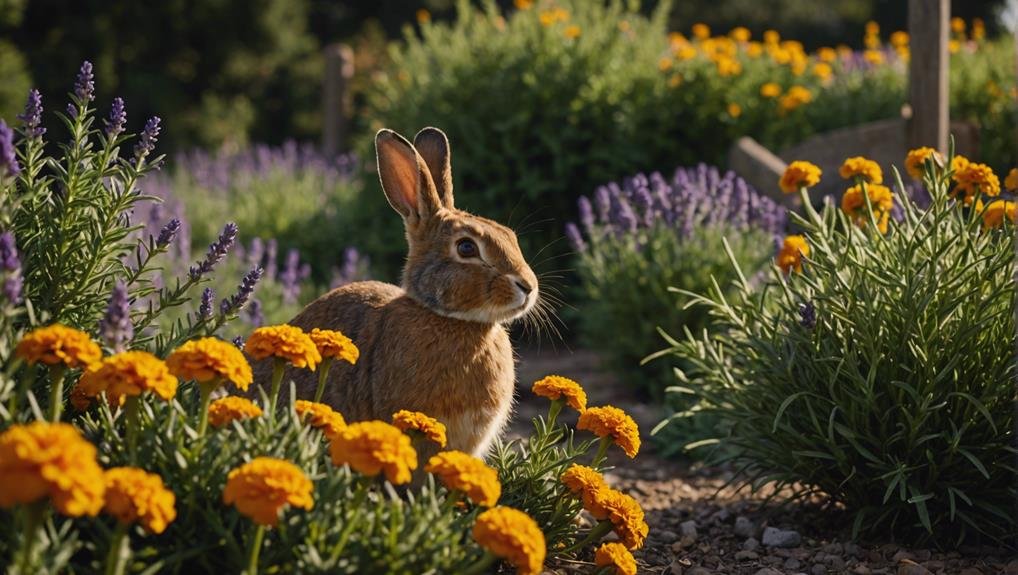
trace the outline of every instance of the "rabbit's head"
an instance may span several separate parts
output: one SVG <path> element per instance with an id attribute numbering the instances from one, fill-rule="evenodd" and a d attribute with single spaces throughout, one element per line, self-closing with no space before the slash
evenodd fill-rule
<path id="1" fill-rule="evenodd" d="M 409 296 L 439 315 L 470 321 L 489 323 L 504 323 L 524 315 L 531 310 L 538 298 L 538 280 L 522 255 L 515 232 L 493 221 L 454 208 L 449 145 L 445 134 L 436 128 L 425 128 L 416 135 L 412 144 L 392 130 L 380 129 L 375 138 L 379 174 L 384 192 L 391 206 L 403 217 L 410 251 L 403 274 L 403 287 Z"/>

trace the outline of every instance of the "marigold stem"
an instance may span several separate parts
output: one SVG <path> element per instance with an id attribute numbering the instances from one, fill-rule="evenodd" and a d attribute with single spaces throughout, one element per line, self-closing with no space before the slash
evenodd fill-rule
<path id="1" fill-rule="evenodd" d="M 129 526 L 119 521 L 111 540 L 110 547 L 107 557 L 105 575 L 123 575 L 130 552 L 129 542 L 126 536 Z"/>
<path id="2" fill-rule="evenodd" d="M 126 398 L 124 407 L 125 411 L 126 435 L 129 459 L 133 465 L 137 460 L 137 442 L 139 397 L 137 396 L 130 396 Z"/>
<path id="3" fill-rule="evenodd" d="M 316 392 L 314 398 L 314 402 L 320 402 L 324 392 L 325 385 L 329 370 L 330 370 L 333 358 L 329 357 L 323 359 L 318 369 L 318 380 Z"/>
<path id="4" fill-rule="evenodd" d="M 497 559 L 493 554 L 488 551 L 485 551 L 484 555 L 476 562 L 465 569 L 462 573 L 464 575 L 477 575 L 482 573 L 486 573 L 488 569 Z"/>
<path id="5" fill-rule="evenodd" d="M 49 367 L 51 383 L 50 393 L 49 416 L 50 421 L 54 423 L 59 422 L 63 404 L 63 384 L 66 372 L 66 367 L 62 363 Z"/>
<path id="6" fill-rule="evenodd" d="M 259 555 L 266 529 L 264 525 L 258 524 L 253 535 L 249 552 L 249 558 L 247 570 L 245 571 L 246 575 L 256 575 L 258 570 Z"/>
<path id="7" fill-rule="evenodd" d="M 340 538 L 330 557 L 330 563 L 334 564 L 340 557 L 356 524 L 360 514 L 361 508 L 369 490 L 370 478 L 361 478 L 351 504 L 353 511 L 352 515 L 348 518 L 340 535 Z"/>
<path id="8" fill-rule="evenodd" d="M 285 364 L 285 360 L 278 358 L 274 359 L 271 387 L 271 392 L 268 401 L 267 411 L 270 418 L 274 421 L 277 401 L 284 372 Z"/>
<path id="9" fill-rule="evenodd" d="M 606 436 L 601 438 L 600 437 L 599 446 L 593 461 L 592 467 L 599 470 L 601 464 L 605 458 L 608 449 L 612 441 L 611 437 Z"/>
<path id="10" fill-rule="evenodd" d="M 606 520 L 601 520 L 597 525 L 590 530 L 585 538 L 562 551 L 562 553 L 569 553 L 581 550 L 589 544 L 598 541 L 612 530 L 613 526 L 611 522 Z"/>
<path id="11" fill-rule="evenodd" d="M 26 366 L 18 383 L 18 387 L 15 393 L 10 398 L 8 410 L 12 417 L 16 416 L 20 397 L 26 395 L 32 381 L 35 371 L 34 364 Z"/>
<path id="12" fill-rule="evenodd" d="M 43 500 L 31 504 L 25 507 L 24 545 L 20 562 L 20 572 L 25 574 L 34 572 L 33 566 L 35 562 L 34 552 L 37 535 L 45 517 L 46 507 L 46 502 Z"/>
<path id="13" fill-rule="evenodd" d="M 553 430 L 557 417 L 560 413 L 566 400 L 559 398 L 559 399 L 553 400 L 549 409 L 548 424 L 549 433 Z"/>
<path id="14" fill-rule="evenodd" d="M 199 383 L 200 403 L 199 423 L 197 430 L 198 437 L 201 438 L 205 435 L 208 423 L 208 415 L 212 392 L 217 388 L 220 382 L 217 378 L 213 382 Z"/>

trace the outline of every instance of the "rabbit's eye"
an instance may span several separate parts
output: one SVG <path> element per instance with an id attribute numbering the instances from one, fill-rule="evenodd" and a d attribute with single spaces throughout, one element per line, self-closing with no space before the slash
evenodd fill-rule
<path id="1" fill-rule="evenodd" d="M 475 242 L 470 239 L 462 239 L 457 242 L 456 246 L 457 254 L 463 258 L 474 258 L 479 256 L 479 251 Z"/>

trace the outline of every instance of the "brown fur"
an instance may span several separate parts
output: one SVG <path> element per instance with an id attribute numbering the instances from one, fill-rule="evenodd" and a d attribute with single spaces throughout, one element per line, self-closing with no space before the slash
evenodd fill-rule
<path id="1" fill-rule="evenodd" d="M 315 327 L 342 331 L 358 345 L 362 354 L 356 366 L 337 361 L 331 368 L 323 400 L 351 420 L 379 419 L 388 421 L 394 412 L 405 409 L 424 412 L 448 425 L 449 448 L 483 455 L 508 419 L 512 403 L 515 374 L 513 353 L 504 324 L 528 312 L 537 298 L 537 280 L 521 254 L 515 233 L 499 224 L 454 208 L 448 144 L 440 130 L 427 127 L 416 136 L 414 146 L 392 131 L 381 130 L 376 137 L 380 178 L 389 203 L 403 216 L 410 250 L 400 287 L 379 282 L 358 282 L 335 289 L 311 303 L 289 323 L 308 331 Z M 312 399 L 317 383 L 317 374 L 288 368 L 284 381 L 294 380 L 299 397 Z M 456 243 L 470 237 L 479 246 L 481 258 L 458 257 Z M 265 387 L 272 371 L 268 361 L 255 362 L 255 381 Z"/>

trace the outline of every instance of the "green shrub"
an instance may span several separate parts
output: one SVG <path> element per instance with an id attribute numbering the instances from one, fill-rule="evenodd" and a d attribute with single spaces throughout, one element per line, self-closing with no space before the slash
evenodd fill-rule
<path id="1" fill-rule="evenodd" d="M 948 195 L 952 172 L 927 161 L 925 179 L 933 203 L 924 211 L 896 191 L 892 200 L 902 205 L 903 217 L 884 235 L 873 231 L 874 218 L 862 218 L 863 230 L 832 205 L 795 219 L 809 247 L 800 272 L 785 276 L 775 268 L 773 278 L 762 287 L 753 287 L 740 272 L 734 296 L 715 285 L 708 293 L 686 294 L 709 308 L 718 328 L 708 335 L 691 333 L 673 341 L 671 351 L 688 365 L 673 392 L 698 397 L 704 412 L 719 417 L 726 431 L 718 441 L 752 487 L 773 481 L 801 495 L 822 492 L 854 515 L 854 533 L 894 533 L 902 538 L 973 539 L 983 536 L 1002 542 L 1016 533 L 1015 402 L 1015 359 L 1014 226 L 1008 222 L 1003 229 L 984 229 L 977 209 L 967 209 Z M 863 213 L 880 198 L 867 193 Z"/>

